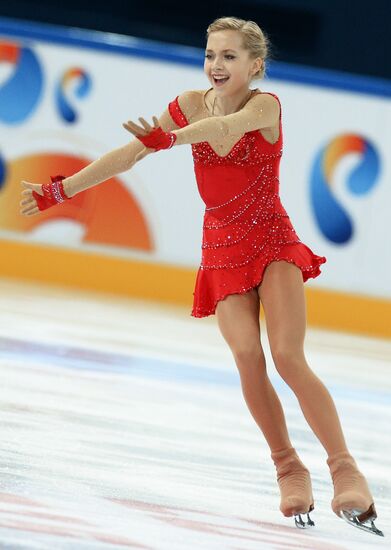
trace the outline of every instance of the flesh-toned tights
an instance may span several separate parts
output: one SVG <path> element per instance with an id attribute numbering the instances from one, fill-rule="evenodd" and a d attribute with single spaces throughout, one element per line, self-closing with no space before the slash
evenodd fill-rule
<path id="1" fill-rule="evenodd" d="M 299 267 L 285 261 L 274 261 L 266 268 L 262 282 L 258 288 L 251 289 L 248 293 L 230 295 L 218 303 L 216 310 L 217 320 L 221 333 L 230 347 L 239 371 L 243 394 L 248 407 L 254 419 L 263 433 L 272 453 L 292 446 L 289 437 L 281 403 L 268 377 L 260 336 L 259 309 L 261 300 L 265 315 L 268 338 L 274 363 L 279 374 L 295 393 L 306 420 L 325 449 L 328 455 L 347 450 L 346 444 L 335 405 L 326 387 L 310 368 L 306 360 L 303 349 L 306 323 L 305 300 L 302 276 Z"/>

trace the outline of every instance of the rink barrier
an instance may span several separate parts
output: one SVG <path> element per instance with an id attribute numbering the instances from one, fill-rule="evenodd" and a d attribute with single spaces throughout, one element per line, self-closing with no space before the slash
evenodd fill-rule
<path id="1" fill-rule="evenodd" d="M 101 255 L 19 242 L 2 241 L 0 247 L 2 257 L 8 260 L 2 263 L 0 272 L 2 276 L 23 280 L 23 273 L 26 280 L 80 289 L 88 291 L 95 291 L 183 306 L 188 307 L 190 313 L 196 274 L 196 270 L 184 267 L 129 260 L 125 261 L 121 258 L 100 256 Z M 391 338 L 391 301 L 367 296 L 339 292 L 310 287 L 310 281 L 304 284 L 306 299 L 308 324 L 315 327 L 387 338 Z"/>
<path id="2" fill-rule="evenodd" d="M 83 249 L 83 251 L 5 239 L 0 240 L 1 261 L 0 266 L 0 276 L 11 277 L 16 279 L 33 280 L 45 283 L 110 293 L 181 305 L 191 308 L 196 272 L 194 268 L 102 255 Z M 0 18 L 0 33 L 5 37 L 21 37 L 53 44 L 59 44 L 105 52 L 109 51 L 124 55 L 170 62 L 185 66 L 201 67 L 204 61 L 200 49 L 169 44 L 113 34 L 5 18 Z M 391 301 L 385 297 L 374 297 L 311 286 L 311 280 L 304 286 L 307 298 L 308 321 L 310 325 L 383 337 L 391 337 Z M 273 61 L 268 68 L 268 76 L 274 80 L 315 85 L 324 88 L 358 92 L 388 99 L 391 95 L 391 81 L 371 78 Z"/>

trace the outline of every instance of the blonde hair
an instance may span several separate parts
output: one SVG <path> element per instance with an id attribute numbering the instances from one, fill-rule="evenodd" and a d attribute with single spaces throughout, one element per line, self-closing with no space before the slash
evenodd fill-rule
<path id="1" fill-rule="evenodd" d="M 260 57 L 264 60 L 261 69 L 253 75 L 252 79 L 257 79 L 264 78 L 266 67 L 265 63 L 268 56 L 270 43 L 268 37 L 261 29 L 256 22 L 249 20 L 245 20 L 234 17 L 222 17 L 214 20 L 208 27 L 206 33 L 207 39 L 212 32 L 223 30 L 238 30 L 242 35 L 243 43 L 243 47 L 249 51 L 249 56 L 254 59 Z"/>

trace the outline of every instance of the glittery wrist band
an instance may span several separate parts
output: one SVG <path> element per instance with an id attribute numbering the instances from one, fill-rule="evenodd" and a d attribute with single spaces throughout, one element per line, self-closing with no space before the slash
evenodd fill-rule
<path id="1" fill-rule="evenodd" d="M 57 203 L 61 203 L 68 199 L 67 195 L 65 194 L 64 187 L 62 182 L 66 176 L 58 175 L 56 176 L 51 176 L 52 184 L 46 184 L 42 186 L 44 192 L 44 196 L 46 196 L 46 198 L 50 198 L 54 199 Z"/>
<path id="2" fill-rule="evenodd" d="M 170 145 L 166 148 L 168 149 L 172 148 L 174 144 L 175 143 L 177 138 L 176 134 L 175 134 L 171 132 L 169 134 L 171 140 Z"/>

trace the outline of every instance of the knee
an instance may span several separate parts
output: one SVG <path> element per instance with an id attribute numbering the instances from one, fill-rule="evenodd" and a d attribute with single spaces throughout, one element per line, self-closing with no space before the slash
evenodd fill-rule
<path id="1" fill-rule="evenodd" d="M 282 378 L 288 383 L 295 377 L 297 377 L 301 370 L 306 364 L 304 354 L 302 350 L 299 350 L 288 347 L 279 347 L 279 348 L 272 350 L 272 356 L 276 369 Z"/>
<path id="2" fill-rule="evenodd" d="M 294 354 L 293 350 L 286 346 L 279 346 L 279 347 L 272 349 L 274 348 L 271 349 L 273 360 L 277 368 L 281 367 L 282 368 L 289 363 L 292 358 Z"/>
<path id="3" fill-rule="evenodd" d="M 258 344 L 241 345 L 236 347 L 232 350 L 234 355 L 235 361 L 238 366 L 255 366 L 259 367 L 260 364 L 264 365 L 265 361 L 264 354 L 260 343 Z"/>

